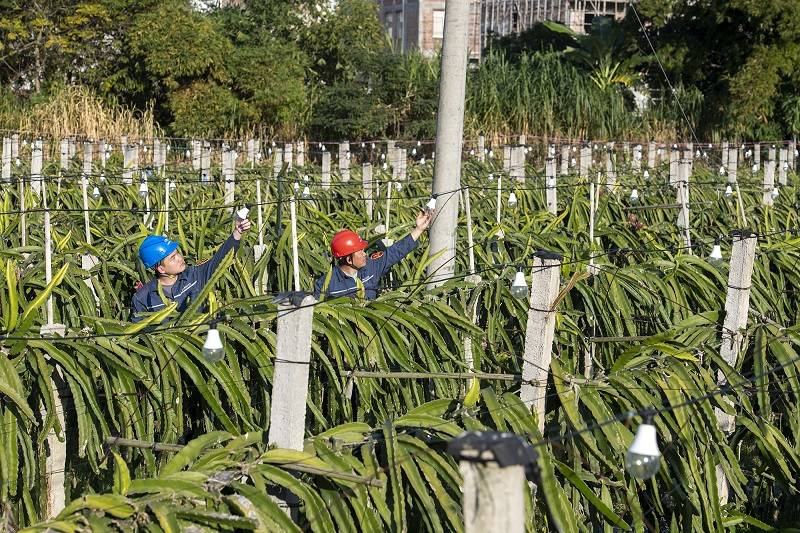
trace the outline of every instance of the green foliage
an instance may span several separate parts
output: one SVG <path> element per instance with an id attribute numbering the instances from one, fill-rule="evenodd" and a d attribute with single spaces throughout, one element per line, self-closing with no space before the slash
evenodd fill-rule
<path id="1" fill-rule="evenodd" d="M 217 136 L 229 131 L 238 131 L 254 123 L 258 117 L 257 109 L 248 103 L 237 98 L 231 90 L 212 81 L 207 82 L 196 81 L 191 84 L 172 92 L 170 96 L 170 105 L 173 115 L 173 120 L 170 126 L 175 133 L 182 136 L 191 136 L 204 135 L 210 137 Z"/>

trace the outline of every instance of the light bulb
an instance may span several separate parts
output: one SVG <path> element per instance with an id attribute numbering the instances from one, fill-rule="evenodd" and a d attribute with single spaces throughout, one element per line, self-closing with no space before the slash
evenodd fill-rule
<path id="1" fill-rule="evenodd" d="M 759 168 L 758 164 L 753 164 L 752 168 L 752 172 L 755 173 L 759 170 Z"/>
<path id="2" fill-rule="evenodd" d="M 386 158 L 385 154 L 383 153 L 381 153 L 381 159 L 383 162 Z"/>
<path id="3" fill-rule="evenodd" d="M 395 187 L 396 191 L 398 191 L 402 190 L 402 183 L 398 181 L 399 182 L 395 182 Z"/>
<path id="4" fill-rule="evenodd" d="M 709 149 L 712 149 L 713 148 L 713 144 L 711 143 L 709 143 L 708 146 Z"/>
<path id="5" fill-rule="evenodd" d="M 519 298 L 525 298 L 528 294 L 528 286 L 525 277 L 524 273 L 520 270 L 518 270 L 515 275 L 515 277 L 511 288 L 511 292 L 512 296 Z"/>
<path id="6" fill-rule="evenodd" d="M 489 150 L 488 154 L 489 158 L 493 158 L 494 156 L 493 150 Z"/>
<path id="7" fill-rule="evenodd" d="M 722 164 L 719 169 L 719 174 L 721 175 L 725 175 L 725 168 Z"/>
<path id="8" fill-rule="evenodd" d="M 771 192 L 771 196 L 773 200 L 779 197 L 779 188 L 775 186 Z"/>
<path id="9" fill-rule="evenodd" d="M 302 197 L 306 199 L 310 198 L 310 188 L 309 186 L 305 186 L 302 193 Z"/>
<path id="10" fill-rule="evenodd" d="M 425 157 L 422 157 L 420 160 L 420 164 L 424 165 L 426 161 Z"/>
<path id="11" fill-rule="evenodd" d="M 185 152 L 185 158 L 189 158 L 191 156 L 191 152 L 188 148 Z"/>
<path id="12" fill-rule="evenodd" d="M 249 208 L 245 206 L 237 210 L 235 214 L 235 218 L 242 221 L 247 219 L 249 214 Z"/>
<path id="13" fill-rule="evenodd" d="M 219 332 L 215 326 L 208 330 L 202 350 L 202 354 L 205 360 L 210 363 L 218 362 L 224 358 L 224 347 Z"/>
<path id="14" fill-rule="evenodd" d="M 411 154 L 413 156 L 414 156 L 418 153 L 417 152 L 416 148 L 413 148 Z"/>
<path id="15" fill-rule="evenodd" d="M 650 175 L 648 170 L 646 168 L 643 172 L 643 176 L 645 179 L 649 179 Z"/>
<path id="16" fill-rule="evenodd" d="M 271 145 L 273 148 L 276 147 L 276 143 L 273 139 L 271 142 Z"/>
<path id="17" fill-rule="evenodd" d="M 634 440 L 627 452 L 625 458 L 625 465 L 626 469 L 634 478 L 646 480 L 655 476 L 659 469 L 660 465 L 661 452 L 658 447 L 655 426 L 649 423 L 643 423 L 638 428 Z"/>
<path id="18" fill-rule="evenodd" d="M 570 166 L 574 167 L 576 164 L 576 158 L 572 157 L 570 161 Z"/>
<path id="19" fill-rule="evenodd" d="M 633 188 L 630 195 L 630 202 L 633 204 L 638 204 L 639 202 L 639 194 L 637 189 Z"/>
<path id="20" fill-rule="evenodd" d="M 475 151 L 474 149 L 470 149 L 469 154 L 470 156 L 474 156 L 475 155 Z"/>
<path id="21" fill-rule="evenodd" d="M 388 165 L 387 163 L 383 163 L 382 169 L 384 170 L 384 171 L 388 169 Z"/>
<path id="22" fill-rule="evenodd" d="M 326 152 L 326 146 L 321 144 L 320 147 L 322 152 Z"/>
<path id="23" fill-rule="evenodd" d="M 93 189 L 92 193 L 92 197 L 96 200 L 100 199 L 101 195 L 99 188 L 96 185 Z"/>
<path id="24" fill-rule="evenodd" d="M 709 256 L 709 262 L 713 264 L 721 263 L 723 259 L 720 243 L 720 239 L 718 236 L 715 240 L 712 250 Z"/>
<path id="25" fill-rule="evenodd" d="M 555 156 L 556 151 L 554 146 L 550 146 L 549 148 L 549 152 L 550 156 Z"/>
<path id="26" fill-rule="evenodd" d="M 788 170 L 789 166 L 788 162 L 785 161 L 783 164 L 783 166 L 784 170 Z"/>
<path id="27" fill-rule="evenodd" d="M 375 143 L 373 141 L 371 144 L 371 148 L 373 151 L 376 147 Z"/>
<path id="28" fill-rule="evenodd" d="M 516 207 L 517 203 L 517 199 L 516 195 L 514 191 L 509 192 L 508 201 L 508 206 L 511 207 Z"/>
<path id="29" fill-rule="evenodd" d="M 295 192 L 299 191 L 300 187 L 298 182 L 294 182 L 293 188 Z"/>
<path id="30" fill-rule="evenodd" d="M 749 148 L 745 153 L 745 157 L 748 159 L 752 156 L 752 152 Z"/>
<path id="31" fill-rule="evenodd" d="M 177 187 L 176 182 L 173 181 L 169 183 L 169 186 L 170 190 L 175 190 Z"/>
<path id="32" fill-rule="evenodd" d="M 361 146 L 362 149 L 365 148 L 365 143 L 363 142 L 362 141 Z"/>
<path id="33" fill-rule="evenodd" d="M 731 197 L 733 193 L 733 191 L 731 185 L 727 185 L 724 193 L 725 197 Z"/>
<path id="34" fill-rule="evenodd" d="M 15 165 L 17 166 L 21 166 L 21 162 L 20 158 L 15 158 Z"/>
<path id="35" fill-rule="evenodd" d="M 695 151 L 695 157 L 699 158 L 701 155 L 701 153 L 699 149 Z"/>
<path id="36" fill-rule="evenodd" d="M 491 174 L 488 174 L 488 180 L 493 182 L 494 178 L 493 174 L 489 173 Z"/>
<path id="37" fill-rule="evenodd" d="M 105 183 L 106 182 L 106 178 L 104 174 L 101 174 L 99 178 L 99 179 L 101 183 Z"/>
<path id="38" fill-rule="evenodd" d="M 425 207 L 425 210 L 429 212 L 435 210 L 436 208 L 436 199 L 435 197 L 431 197 L 429 201 L 427 203 Z"/>
<path id="39" fill-rule="evenodd" d="M 309 176 L 306 174 L 304 174 L 303 178 L 304 182 L 308 182 L 309 180 Z"/>
<path id="40" fill-rule="evenodd" d="M 148 194 L 148 187 L 147 182 L 142 181 L 140 184 L 138 191 L 138 195 L 143 198 L 146 198 Z"/>
<path id="41" fill-rule="evenodd" d="M 420 145 L 421 147 L 421 141 L 418 140 L 416 145 L 419 147 Z"/>

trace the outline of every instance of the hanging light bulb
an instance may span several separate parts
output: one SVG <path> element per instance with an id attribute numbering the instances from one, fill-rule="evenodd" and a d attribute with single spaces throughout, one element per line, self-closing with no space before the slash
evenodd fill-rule
<path id="1" fill-rule="evenodd" d="M 106 178 L 104 174 L 101 174 L 99 178 L 99 179 L 101 183 L 105 183 L 106 182 Z"/>
<path id="2" fill-rule="evenodd" d="M 185 158 L 189 159 L 188 158 L 191 156 L 191 153 L 189 149 L 188 148 L 185 152 Z"/>
<path id="3" fill-rule="evenodd" d="M 300 188 L 300 186 L 298 182 L 294 182 L 293 188 L 295 192 L 298 192 Z"/>
<path id="4" fill-rule="evenodd" d="M 577 162 L 575 157 L 572 157 L 570 161 L 570 166 L 574 167 L 575 166 Z"/>
<path id="5" fill-rule="evenodd" d="M 490 149 L 488 153 L 489 158 L 493 158 L 494 156 L 493 150 Z"/>
<path id="6" fill-rule="evenodd" d="M 519 267 L 515 275 L 514 280 L 512 284 L 511 291 L 512 296 L 519 298 L 525 298 L 528 294 L 528 285 L 524 274 L 521 267 Z"/>
<path id="7" fill-rule="evenodd" d="M 435 210 L 436 208 L 436 200 L 435 196 L 434 196 L 430 198 L 425 207 L 425 211 L 427 212 L 431 212 Z"/>
<path id="8" fill-rule="evenodd" d="M 493 174 L 489 173 L 491 174 L 488 174 L 488 180 L 493 182 L 494 178 Z"/>
<path id="9" fill-rule="evenodd" d="M 475 155 L 475 151 L 474 149 L 470 149 L 469 154 L 470 156 L 474 156 Z"/>
<path id="10" fill-rule="evenodd" d="M 418 153 L 417 152 L 416 148 L 413 148 L 411 154 L 413 156 L 414 156 Z"/>
<path id="11" fill-rule="evenodd" d="M 750 158 L 752 155 L 752 150 L 748 149 L 747 149 L 745 153 L 745 158 L 750 159 Z"/>
<path id="12" fill-rule="evenodd" d="M 708 149 L 712 149 L 713 148 L 713 144 L 712 143 L 708 143 Z"/>
<path id="13" fill-rule="evenodd" d="M 638 427 L 634 440 L 627 452 L 625 458 L 625 465 L 626 469 L 634 478 L 646 480 L 655 476 L 659 469 L 660 465 L 661 452 L 658 447 L 656 429 L 649 419 L 648 419 Z"/>
<path id="14" fill-rule="evenodd" d="M 146 181 L 141 181 L 140 184 L 138 191 L 138 195 L 142 198 L 146 198 L 148 194 L 148 185 Z"/>
<path id="15" fill-rule="evenodd" d="M 305 186 L 302 193 L 302 197 L 305 199 L 309 199 L 310 197 L 310 188 L 309 186 Z"/>
<path id="16" fill-rule="evenodd" d="M 306 174 L 304 174 L 303 178 L 304 182 L 308 182 L 309 180 L 309 176 Z"/>
<path id="17" fill-rule="evenodd" d="M 235 219 L 241 221 L 243 221 L 247 219 L 249 214 L 249 208 L 246 206 L 244 206 L 235 212 Z"/>
<path id="18" fill-rule="evenodd" d="M 374 150 L 376 147 L 375 143 L 373 141 L 371 144 L 371 150 Z"/>
<path id="19" fill-rule="evenodd" d="M 729 197 L 728 198 L 732 196 L 733 192 L 731 185 L 727 185 L 724 193 L 725 197 Z"/>
<path id="20" fill-rule="evenodd" d="M 513 208 L 517 206 L 517 199 L 516 195 L 514 191 L 509 192 L 508 201 L 508 206 Z"/>
<path id="21" fill-rule="evenodd" d="M 386 155 L 383 153 L 381 153 L 381 159 L 383 162 L 386 158 Z"/>
<path id="22" fill-rule="evenodd" d="M 18 157 L 16 158 L 15 159 L 15 165 L 17 166 L 21 166 L 21 161 L 19 157 Z"/>
<path id="23" fill-rule="evenodd" d="M 365 148 L 365 144 L 363 141 L 361 144 L 361 148 L 363 149 Z"/>
<path id="24" fill-rule="evenodd" d="M 725 169 L 724 165 L 721 165 L 719 169 L 719 174 L 721 175 L 725 175 Z"/>
<path id="25" fill-rule="evenodd" d="M 709 256 L 709 262 L 713 264 L 718 264 L 723 261 L 723 257 L 720 243 L 722 238 L 718 237 L 715 240 L 712 250 Z"/>
<path id="26" fill-rule="evenodd" d="M 216 323 L 213 323 L 208 331 L 202 350 L 203 358 L 210 363 L 218 362 L 224 358 L 224 347 L 218 330 L 216 327 Z"/>
<path id="27" fill-rule="evenodd" d="M 99 189 L 96 185 L 93 189 L 92 193 L 92 197 L 96 200 L 98 200 L 101 198 L 101 194 Z"/>
<path id="28" fill-rule="evenodd" d="M 426 161 L 425 157 L 423 156 L 420 160 L 420 164 L 424 165 Z"/>
<path id="29" fill-rule="evenodd" d="M 643 176 L 645 179 L 649 179 L 650 175 L 648 170 L 646 168 L 643 172 Z"/>
<path id="30" fill-rule="evenodd" d="M 752 168 L 752 172 L 754 173 L 758 172 L 759 168 L 759 165 L 757 164 L 753 164 Z"/>
<path id="31" fill-rule="evenodd" d="M 276 147 L 276 143 L 273 139 L 271 142 L 271 145 L 273 148 Z"/>
<path id="32" fill-rule="evenodd" d="M 320 148 L 322 152 L 326 152 L 326 148 L 325 145 L 320 143 Z"/>
<path id="33" fill-rule="evenodd" d="M 701 152 L 698 148 L 695 153 L 695 157 L 699 158 L 700 156 L 701 158 Z"/>
<path id="34" fill-rule="evenodd" d="M 778 198 L 779 194 L 779 189 L 776 185 L 771 192 L 771 196 L 773 200 Z"/>
<path id="35" fill-rule="evenodd" d="M 396 182 L 395 183 L 395 187 L 396 191 L 398 191 L 402 190 L 402 183 L 398 181 Z"/>
<path id="36" fill-rule="evenodd" d="M 633 188 L 630 195 L 629 199 L 631 204 L 638 204 L 639 202 L 639 194 L 637 189 Z"/>
<path id="37" fill-rule="evenodd" d="M 549 148 L 549 155 L 551 156 L 555 156 L 555 147 L 552 145 L 550 145 Z"/>

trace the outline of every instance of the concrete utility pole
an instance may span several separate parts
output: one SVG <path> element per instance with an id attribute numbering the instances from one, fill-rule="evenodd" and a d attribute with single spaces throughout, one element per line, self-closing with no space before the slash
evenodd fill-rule
<path id="1" fill-rule="evenodd" d="M 341 181 L 346 182 L 350 180 L 350 146 L 348 141 L 345 141 L 338 144 L 338 160 L 340 179 Z"/>
<path id="2" fill-rule="evenodd" d="M 433 193 L 437 198 L 437 214 L 430 231 L 430 255 L 434 256 L 444 250 L 426 269 L 430 280 L 429 289 L 440 285 L 453 274 L 455 267 L 456 232 L 458 219 L 458 195 L 460 187 L 461 157 L 463 134 L 466 74 L 468 55 L 468 30 L 470 15 L 470 3 L 462 0 L 451 0 L 445 3 L 445 19 L 439 103 L 438 107 L 433 188 Z"/>
<path id="3" fill-rule="evenodd" d="M 520 391 L 521 400 L 529 407 L 534 407 L 540 432 L 544 431 L 545 395 L 552 353 L 555 325 L 555 310 L 551 308 L 559 292 L 560 269 L 562 261 L 562 255 L 553 252 L 539 251 L 534 254 L 534 263 L 531 284 L 531 292 L 525 339 L 522 378 L 523 382 Z"/>
<path id="4" fill-rule="evenodd" d="M 331 152 L 326 151 L 322 153 L 321 172 L 321 182 L 322 188 L 326 190 L 330 188 L 331 178 Z"/>
<path id="5" fill-rule="evenodd" d="M 305 296 L 297 306 L 287 298 L 279 302 L 277 321 L 277 341 L 268 442 L 280 448 L 302 450 L 305 430 L 305 421 L 314 306 L 316 299 L 312 296 Z"/>
<path id="6" fill-rule="evenodd" d="M 470 431 L 460 435 L 448 443 L 448 452 L 459 461 L 459 470 L 462 475 L 464 533 L 500 532 L 505 533 L 523 533 L 525 529 L 525 494 L 527 490 L 525 471 L 527 465 L 535 465 L 538 457 L 533 447 L 519 436 L 512 433 Z"/>
<path id="7" fill-rule="evenodd" d="M 749 308 L 749 301 L 757 240 L 757 235 L 748 230 L 734 230 L 731 235 L 733 240 L 725 306 L 725 313 L 720 354 L 727 364 L 735 368 L 740 351 L 741 353 L 744 338 L 743 331 L 746 327 Z M 735 429 L 734 417 L 716 407 L 715 412 L 719 428 L 728 435 Z M 719 501 L 724 505 L 728 500 L 728 487 L 726 475 L 718 464 L 716 468 Z M 726 376 L 720 371 L 718 375 L 718 383 L 722 386 L 728 383 Z"/>
<path id="8" fill-rule="evenodd" d="M 557 214 L 557 179 L 555 173 L 556 168 L 555 159 L 551 157 L 547 157 L 545 166 L 546 168 L 546 197 L 547 209 L 549 213 L 554 215 Z"/>
<path id="9" fill-rule="evenodd" d="M 374 187 L 372 177 L 372 166 L 369 162 L 362 165 L 362 182 L 367 219 L 371 224 L 373 217 L 373 211 L 374 207 L 373 194 Z"/>

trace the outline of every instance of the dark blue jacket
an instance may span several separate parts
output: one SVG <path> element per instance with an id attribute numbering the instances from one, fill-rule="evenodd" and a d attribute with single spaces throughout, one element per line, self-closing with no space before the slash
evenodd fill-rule
<path id="1" fill-rule="evenodd" d="M 378 287 L 380 278 L 387 273 L 389 269 L 417 247 L 418 242 L 408 235 L 385 250 L 382 256 L 376 258 L 368 257 L 366 265 L 358 271 L 357 275 L 364 285 L 366 299 L 371 300 L 376 298 L 378 294 Z M 355 280 L 343 272 L 339 267 L 334 266 L 330 282 L 325 298 L 335 298 L 343 296 L 355 297 L 357 289 Z M 327 273 L 316 279 L 314 293 L 315 297 L 319 300 Z"/>
<path id="2" fill-rule="evenodd" d="M 188 299 L 194 300 L 207 283 L 221 262 L 231 249 L 238 250 L 240 242 L 231 235 L 214 254 L 210 260 L 197 266 L 189 266 L 179 274 L 175 283 L 172 287 L 172 301 L 177 302 L 179 311 L 184 310 L 188 305 Z M 132 300 L 133 313 L 131 321 L 137 322 L 145 318 L 142 314 L 161 310 L 165 305 L 158 292 L 158 281 L 155 277 L 137 291 Z"/>

